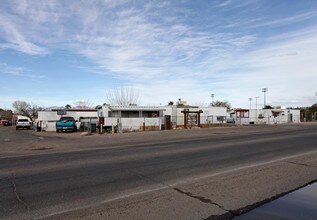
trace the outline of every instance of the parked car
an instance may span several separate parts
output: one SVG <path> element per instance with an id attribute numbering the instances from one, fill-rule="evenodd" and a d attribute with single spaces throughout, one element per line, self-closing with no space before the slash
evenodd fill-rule
<path id="1" fill-rule="evenodd" d="M 25 118 L 21 118 L 17 120 L 16 126 L 16 130 L 23 128 L 25 128 L 29 130 L 31 129 L 31 121 Z"/>
<path id="2" fill-rule="evenodd" d="M 61 117 L 59 121 L 57 122 L 56 123 L 56 132 L 58 133 L 64 131 L 75 131 L 73 132 L 77 131 L 77 128 L 75 120 L 73 117 Z"/>
<path id="3" fill-rule="evenodd" d="M 9 120 L 1 120 L 1 125 L 6 126 L 10 126 L 11 124 Z"/>

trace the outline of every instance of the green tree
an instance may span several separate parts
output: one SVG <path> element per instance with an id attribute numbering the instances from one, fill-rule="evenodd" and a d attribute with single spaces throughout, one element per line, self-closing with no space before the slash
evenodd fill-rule
<path id="1" fill-rule="evenodd" d="M 66 106 L 65 104 L 65 109 L 71 109 L 72 108 L 71 105 L 67 104 Z"/>
<path id="2" fill-rule="evenodd" d="M 264 105 L 266 106 L 262 109 L 275 109 L 270 105 Z"/>
<path id="3" fill-rule="evenodd" d="M 317 112 L 317 103 L 315 104 L 314 104 L 310 107 L 309 108 L 310 111 Z"/>

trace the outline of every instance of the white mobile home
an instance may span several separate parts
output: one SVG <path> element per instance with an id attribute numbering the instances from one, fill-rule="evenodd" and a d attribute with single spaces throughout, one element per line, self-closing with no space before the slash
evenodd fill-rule
<path id="1" fill-rule="evenodd" d="M 154 106 L 139 106 L 135 105 L 125 106 L 112 106 L 106 104 L 97 107 L 98 116 L 102 123 L 103 127 L 118 126 L 118 130 L 123 132 L 126 131 L 131 131 L 152 130 L 160 130 L 163 122 L 163 111 L 165 111 L 165 108 Z"/>
<path id="2" fill-rule="evenodd" d="M 233 119 L 234 119 L 235 123 L 239 125 L 254 124 L 273 124 L 294 123 L 299 123 L 300 121 L 300 110 L 294 109 L 284 109 L 277 108 L 273 109 L 235 109 L 233 113 L 231 113 Z"/>

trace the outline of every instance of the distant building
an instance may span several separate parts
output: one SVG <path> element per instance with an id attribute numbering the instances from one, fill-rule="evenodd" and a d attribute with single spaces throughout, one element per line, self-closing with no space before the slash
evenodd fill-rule
<path id="1" fill-rule="evenodd" d="M 50 109 L 52 110 L 48 110 L 40 111 L 38 113 L 38 119 L 34 122 L 36 122 L 35 125 L 41 128 L 42 131 L 56 131 L 55 123 L 63 116 L 67 116 L 72 117 L 76 120 L 77 127 L 80 128 L 80 123 L 90 121 L 96 124 L 97 124 L 98 119 L 97 114 L 97 110 L 95 109 Z"/>
<path id="2" fill-rule="evenodd" d="M 113 106 L 106 104 L 97 107 L 98 115 L 105 127 L 114 126 L 118 126 L 120 131 L 134 131 L 151 130 L 170 129 L 182 127 L 190 128 L 193 127 L 208 127 L 217 124 L 226 123 L 227 110 L 226 107 L 205 107 L 189 106 L 186 101 L 179 100 L 176 105 L 171 104 L 166 106 L 139 106 L 135 105 L 123 106 Z"/>
<path id="3" fill-rule="evenodd" d="M 188 105 L 186 101 L 179 100 L 175 105 L 169 105 L 165 107 L 166 111 L 164 112 L 164 116 L 170 116 L 170 121 L 172 125 L 171 128 L 186 127 L 207 127 L 221 124 L 226 123 L 227 111 L 227 107 L 204 107 L 192 106 Z"/>
<path id="4" fill-rule="evenodd" d="M 293 123 L 300 123 L 300 110 L 294 109 L 285 109 L 275 108 L 273 109 L 236 109 L 232 112 L 230 113 L 231 117 L 237 125 L 256 124 L 272 124 Z"/>

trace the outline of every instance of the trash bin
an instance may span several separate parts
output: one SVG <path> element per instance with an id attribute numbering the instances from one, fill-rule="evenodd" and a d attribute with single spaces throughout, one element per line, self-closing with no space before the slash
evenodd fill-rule
<path id="1" fill-rule="evenodd" d="M 91 123 L 91 132 L 96 132 L 96 127 L 97 127 L 95 123 Z"/>

